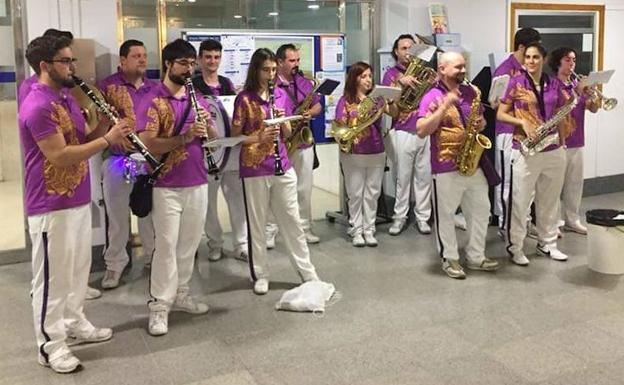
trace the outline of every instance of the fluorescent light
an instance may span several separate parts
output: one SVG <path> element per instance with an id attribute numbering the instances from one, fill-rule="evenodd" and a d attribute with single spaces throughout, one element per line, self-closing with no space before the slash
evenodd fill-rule
<path id="1" fill-rule="evenodd" d="M 309 7 L 307 8 L 311 9 L 316 10 L 320 8 L 321 7 L 317 4 L 312 4 L 307 6 Z"/>
<path id="2" fill-rule="evenodd" d="M 276 11 L 272 12 L 269 12 L 268 15 L 271 16 L 278 16 L 279 14 L 279 12 L 275 12 Z"/>
<path id="3" fill-rule="evenodd" d="M 236 19 L 240 19 L 244 16 L 240 15 L 236 14 L 238 15 L 234 15 L 234 18 Z"/>
<path id="4" fill-rule="evenodd" d="M 189 3 L 193 3 L 197 1 L 195 0 L 188 0 Z"/>

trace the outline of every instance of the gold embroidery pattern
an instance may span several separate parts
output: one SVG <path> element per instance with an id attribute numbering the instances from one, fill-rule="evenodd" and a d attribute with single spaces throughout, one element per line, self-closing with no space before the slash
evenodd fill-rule
<path id="1" fill-rule="evenodd" d="M 560 126 L 560 134 L 563 139 L 567 139 L 573 134 L 577 127 L 576 124 L 576 120 L 573 116 L 574 111 L 573 109 L 573 113 L 568 115 L 561 121 Z M 562 93 L 566 102 L 568 101 L 571 95 L 567 90 L 563 89 Z M 584 104 L 584 103 L 580 103 L 583 107 L 580 108 L 584 108 Z M 579 102 L 585 102 L 582 98 Z M 577 104 L 577 108 L 579 108 Z"/>
<path id="2" fill-rule="evenodd" d="M 146 125 L 146 131 L 154 131 L 158 133 L 157 136 L 161 138 L 169 138 L 173 136 L 175 127 L 175 115 L 172 107 L 166 98 L 153 98 L 152 104 L 147 113 L 148 117 Z M 189 156 L 185 146 L 179 146 L 172 150 L 169 154 L 160 172 L 159 179 L 161 179 L 177 165 L 184 161 Z"/>
<path id="3" fill-rule="evenodd" d="M 454 106 L 451 106 L 446 112 L 442 119 L 439 129 L 435 132 L 438 151 L 438 161 L 442 162 L 447 161 L 455 161 L 460 147 L 465 135 L 465 131 L 459 114 L 459 110 Z M 440 106 L 440 100 L 435 100 L 430 106 L 427 115 L 428 116 L 435 112 Z"/>
<path id="4" fill-rule="evenodd" d="M 75 193 L 76 189 L 88 174 L 88 165 L 87 161 L 83 161 L 77 164 L 65 167 L 54 167 L 46 158 L 43 164 L 44 172 L 43 174 L 47 193 L 53 195 L 63 195 L 71 198 Z M 52 106 L 54 110 L 51 114 L 51 118 L 57 125 L 55 130 L 64 135 L 68 135 L 67 144 L 75 145 L 80 144 L 78 139 L 75 125 L 66 109 L 58 103 L 52 102 Z"/>
<path id="5" fill-rule="evenodd" d="M 107 86 L 106 91 L 106 98 L 116 109 L 118 113 L 126 119 L 129 125 L 134 129 L 136 128 L 136 118 L 134 110 L 132 98 L 125 86 L 112 84 Z"/>
<path id="6" fill-rule="evenodd" d="M 358 109 L 359 103 L 350 103 L 345 101 L 345 105 L 346 115 L 348 119 L 348 127 L 355 127 L 358 123 Z M 354 146 L 364 141 L 367 137 L 371 135 L 371 125 L 365 129 L 358 135 L 357 135 L 353 141 L 353 146 Z"/>
<path id="7" fill-rule="evenodd" d="M 241 161 L 243 166 L 253 168 L 258 168 L 267 157 L 274 154 L 274 144 L 270 142 L 268 143 L 256 143 L 243 145 L 241 151 Z M 244 116 L 248 124 L 256 129 L 244 134 L 247 135 L 256 135 L 265 128 L 262 122 L 266 117 L 264 110 L 256 103 L 252 103 L 247 95 L 245 96 L 234 115 L 240 117 Z M 239 126 L 243 123 L 238 119 L 232 123 Z"/>
<path id="8" fill-rule="evenodd" d="M 539 109 L 539 105 L 536 97 L 533 91 L 525 88 L 520 84 L 516 84 L 514 88 L 510 93 L 510 99 L 515 102 L 513 112 L 515 117 L 520 119 L 525 120 L 535 127 L 539 126 L 543 123 Z M 522 128 L 514 128 L 514 138 L 518 140 L 522 140 L 527 137 Z"/>

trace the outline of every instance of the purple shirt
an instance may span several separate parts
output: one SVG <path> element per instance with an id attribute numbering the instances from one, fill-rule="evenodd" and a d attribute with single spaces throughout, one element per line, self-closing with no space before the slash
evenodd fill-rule
<path id="1" fill-rule="evenodd" d="M 572 120 L 572 124 L 568 125 L 566 134 L 566 139 L 565 143 L 567 148 L 576 148 L 583 147 L 585 143 L 584 138 L 584 123 L 587 97 L 584 93 L 579 98 L 577 105 L 571 112 Z M 578 82 L 576 80 L 572 80 L 569 84 L 562 85 L 568 94 L 575 88 Z"/>
<path id="2" fill-rule="evenodd" d="M 458 104 L 447 109 L 442 119 L 438 128 L 431 136 L 430 146 L 432 173 L 437 174 L 455 171 L 457 170 L 457 166 L 456 162 L 459 150 L 465 136 L 465 124 L 467 124 L 470 117 L 473 101 L 476 96 L 475 90 L 469 85 L 460 84 L 459 89 L 460 95 Z M 418 114 L 418 118 L 426 117 L 434 113 L 441 105 L 448 91 L 447 87 L 441 82 L 437 82 L 435 86 L 424 95 L 419 105 Z M 479 114 L 482 116 L 484 108 L 480 105 Z"/>
<path id="3" fill-rule="evenodd" d="M 393 118 L 392 123 L 392 127 L 397 130 L 401 130 L 413 133 L 416 133 L 417 110 L 409 112 L 401 112 L 397 118 Z M 386 72 L 383 78 L 382 85 L 391 86 L 402 87 L 398 81 L 398 79 L 405 73 L 405 69 L 397 65 L 396 66 L 389 68 Z"/>
<path id="4" fill-rule="evenodd" d="M 354 139 L 351 154 L 378 154 L 384 152 L 384 144 L 381 132 L 381 117 L 365 129 Z M 355 127 L 358 123 L 358 108 L 362 102 L 348 103 L 346 97 L 342 96 L 337 103 L 335 121 L 339 126 Z"/>
<path id="5" fill-rule="evenodd" d="M 263 120 L 269 118 L 269 103 L 258 96 L 257 92 L 243 91 L 238 94 L 235 100 L 232 127 L 233 131 L 240 131 L 244 135 L 254 135 L 264 129 Z M 275 168 L 274 157 L 274 142 L 263 143 L 243 144 L 240 153 L 240 176 L 243 178 L 274 175 Z M 279 147 L 279 152 L 283 168 L 285 172 L 291 167 L 287 154 L 286 148 L 282 137 L 280 134 Z M 285 104 L 288 98 L 285 92 L 280 88 L 276 86 L 274 99 L 276 108 L 285 108 Z"/>
<path id="6" fill-rule="evenodd" d="M 37 75 L 32 75 L 21 83 L 18 89 L 17 96 L 18 103 L 18 107 L 21 106 L 21 105 L 26 98 L 30 92 L 33 85 L 38 82 L 38 78 Z"/>
<path id="7" fill-rule="evenodd" d="M 523 67 L 518 61 L 512 53 L 508 58 L 501 63 L 495 70 L 492 77 L 496 77 L 504 75 L 508 75 L 512 78 L 522 73 L 523 71 Z M 512 134 L 514 131 L 514 125 L 496 121 L 495 131 L 496 135 L 506 133 Z"/>
<path id="8" fill-rule="evenodd" d="M 513 113 L 515 117 L 527 121 L 537 127 L 552 118 L 556 111 L 558 109 L 565 104 L 567 97 L 563 90 L 563 83 L 556 78 L 544 75 L 546 79 L 543 90 L 544 108 L 544 112 L 543 117 L 540 110 L 540 106 L 532 87 L 532 81 L 525 71 L 523 74 L 512 78 L 504 95 L 501 99 L 501 103 L 511 104 Z M 519 149 L 519 142 L 527 137 L 521 127 L 515 127 L 513 136 L 514 136 L 513 148 Z M 545 148 L 543 151 L 551 151 L 561 146 L 558 144 L 554 144 Z"/>
<path id="9" fill-rule="evenodd" d="M 116 72 L 98 83 L 98 87 L 101 91 L 109 104 L 113 105 L 120 117 L 128 122 L 131 128 L 136 129 L 136 112 L 138 107 L 141 102 L 159 83 L 145 78 L 143 84 L 138 88 L 125 80 L 121 71 Z M 119 155 L 123 155 L 126 151 L 120 146 L 115 146 L 110 149 L 111 153 Z"/>
<path id="10" fill-rule="evenodd" d="M 137 132 L 148 131 L 155 131 L 158 137 L 167 138 L 174 136 L 174 132 L 183 116 L 187 106 L 190 102 L 187 93 L 177 100 L 163 83 L 158 83 L 150 94 L 146 96 L 147 102 L 140 107 L 137 116 Z M 196 137 L 184 146 L 179 146 L 171 150 L 154 187 L 178 188 L 183 187 L 191 187 L 207 183 L 207 172 L 204 160 L 204 154 L 200 138 Z M 191 107 L 180 134 L 187 133 L 195 121 L 195 113 Z M 204 98 L 198 98 L 198 102 L 203 108 L 207 108 Z"/>
<path id="11" fill-rule="evenodd" d="M 287 81 L 280 76 L 277 76 L 276 86 L 284 91 L 287 96 L 285 104 L 285 115 L 288 116 L 294 115 L 297 108 L 304 100 L 308 94 L 312 91 L 314 87 L 313 83 L 304 77 L 296 74 L 291 82 Z M 312 98 L 311 107 L 320 102 L 319 94 L 315 94 Z M 312 144 L 301 143 L 298 147 L 298 149 L 303 149 L 312 147 Z M 292 123 L 293 132 L 300 127 L 296 121 Z"/>
<path id="12" fill-rule="evenodd" d="M 55 167 L 44 156 L 37 143 L 57 133 L 62 133 L 68 145 L 78 145 L 86 142 L 85 128 L 86 124 L 76 100 L 70 95 L 56 91 L 46 85 L 36 82 L 29 90 L 29 94 L 23 101 L 19 111 L 19 124 L 20 136 L 24 158 L 25 180 L 25 193 L 26 211 L 28 216 L 47 213 L 52 211 L 76 207 L 90 203 L 91 197 L 88 160 L 85 160 L 73 165 L 65 167 Z"/>

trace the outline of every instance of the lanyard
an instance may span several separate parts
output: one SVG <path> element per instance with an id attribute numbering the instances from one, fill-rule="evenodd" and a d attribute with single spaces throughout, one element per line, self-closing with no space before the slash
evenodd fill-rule
<path id="1" fill-rule="evenodd" d="M 529 74 L 529 73 L 525 71 L 525 76 L 529 81 L 532 90 L 538 102 L 541 116 L 543 121 L 546 121 L 545 105 L 544 100 L 544 91 L 547 78 L 548 79 L 547 75 L 542 73 L 540 80 L 540 88 L 539 93 L 532 79 Z"/>

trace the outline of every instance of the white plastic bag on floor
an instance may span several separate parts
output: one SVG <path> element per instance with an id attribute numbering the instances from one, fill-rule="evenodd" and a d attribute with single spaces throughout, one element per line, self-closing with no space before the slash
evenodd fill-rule
<path id="1" fill-rule="evenodd" d="M 325 312 L 326 303 L 332 296 L 335 292 L 335 288 L 333 284 L 320 281 L 308 281 L 293 289 L 286 291 L 282 296 L 280 300 L 276 305 L 276 310 L 284 310 L 302 312 Z"/>

